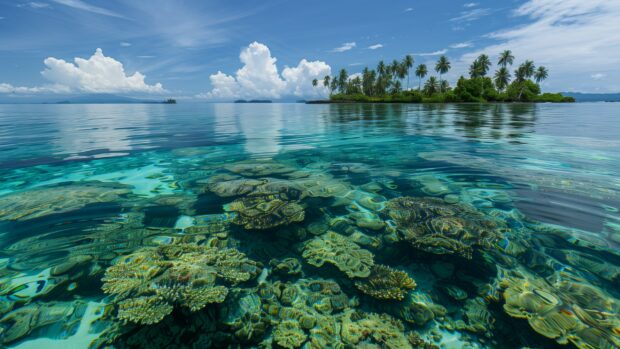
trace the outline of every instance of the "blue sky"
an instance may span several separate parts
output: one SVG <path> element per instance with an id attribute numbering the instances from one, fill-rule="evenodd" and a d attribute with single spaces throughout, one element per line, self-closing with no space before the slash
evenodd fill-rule
<path id="1" fill-rule="evenodd" d="M 379 59 L 390 60 L 412 53 L 417 63 L 432 64 L 442 52 L 451 59 L 453 67 L 447 78 L 453 82 L 467 71 L 467 64 L 482 51 L 493 57 L 505 47 L 513 50 L 519 62 L 528 58 L 549 68 L 551 77 L 542 86 L 546 91 L 620 92 L 620 1 L 598 0 L 550 0 L 436 1 L 396 0 L 387 2 L 342 0 L 288 1 L 172 1 L 64 0 L 10 1 L 0 0 L 0 97 L 106 92 L 139 96 L 148 95 L 211 100 L 250 97 L 282 98 L 318 96 L 325 92 L 308 85 L 312 78 L 345 67 L 352 73 L 359 72 L 366 65 L 374 67 Z"/>

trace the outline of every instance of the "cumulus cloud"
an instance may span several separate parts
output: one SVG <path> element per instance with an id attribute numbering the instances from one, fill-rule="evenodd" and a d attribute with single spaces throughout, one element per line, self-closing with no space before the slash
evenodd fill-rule
<path id="1" fill-rule="evenodd" d="M 339 53 L 343 52 L 348 51 L 356 47 L 356 42 L 346 42 L 348 43 L 344 43 L 339 47 L 333 49 L 333 52 L 337 52 Z"/>
<path id="2" fill-rule="evenodd" d="M 88 59 L 76 57 L 74 63 L 51 57 L 46 58 L 44 62 L 46 69 L 40 73 L 49 81 L 51 85 L 35 87 L 15 87 L 7 83 L 3 83 L 0 93 L 63 93 L 76 92 L 99 93 L 158 93 L 166 92 L 160 83 L 150 85 L 145 82 L 145 76 L 138 71 L 131 75 L 127 75 L 121 62 L 103 54 L 102 50 L 98 48 L 94 54 Z"/>
<path id="3" fill-rule="evenodd" d="M 467 54 L 462 57 L 464 68 L 480 53 L 495 55 L 506 49 L 511 49 L 519 61 L 532 58 L 537 65 L 544 65 L 551 71 L 545 87 L 557 91 L 575 90 L 586 91 L 598 91 L 602 90 L 613 91 L 620 88 L 617 83 L 620 79 L 620 21 L 620 2 L 604 0 L 529 0 L 514 11 L 515 16 L 526 19 L 526 24 L 489 34 L 489 38 L 498 39 L 497 43 Z M 602 85 L 600 81 L 593 81 L 591 77 L 602 70 L 606 71 L 607 85 Z"/>
<path id="4" fill-rule="evenodd" d="M 320 80 L 326 75 L 331 75 L 331 67 L 324 62 L 302 59 L 296 67 L 285 67 L 280 75 L 276 64 L 277 59 L 271 55 L 269 48 L 265 45 L 254 41 L 240 53 L 240 59 L 244 66 L 238 70 L 234 77 L 219 71 L 209 77 L 213 89 L 209 92 L 197 95 L 196 97 L 221 100 L 243 98 L 251 99 L 260 98 L 278 99 L 284 96 L 310 97 L 323 95 L 325 91 L 321 83 L 317 88 L 312 86 L 312 80 L 316 78 Z"/>
<path id="5" fill-rule="evenodd" d="M 381 44 L 374 44 L 376 45 L 372 45 L 368 47 L 368 49 L 373 50 L 379 49 L 383 47 L 383 45 Z"/>

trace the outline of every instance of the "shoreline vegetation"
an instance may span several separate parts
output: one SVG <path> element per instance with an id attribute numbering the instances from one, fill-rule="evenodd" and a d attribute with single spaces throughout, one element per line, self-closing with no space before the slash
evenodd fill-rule
<path id="1" fill-rule="evenodd" d="M 509 68 L 513 65 L 515 57 L 510 50 L 505 50 L 499 56 L 496 70 L 492 77 L 488 76 L 492 65 L 488 55 L 482 54 L 469 66 L 468 78 L 461 75 L 454 88 L 442 76 L 451 70 L 451 63 L 445 55 L 440 56 L 433 69 L 440 77 L 432 76 L 423 81 L 430 71 L 426 64 L 419 64 L 414 70 L 414 58 L 408 54 L 402 61 L 394 60 L 390 64 L 380 60 L 375 70 L 365 67 L 361 74 L 349 75 L 346 69 L 341 69 L 337 76 L 325 76 L 322 82 L 315 78 L 312 82 L 313 88 L 322 85 L 329 90 L 329 99 L 308 101 L 306 103 L 311 104 L 344 103 L 477 103 L 508 102 L 540 102 L 563 103 L 575 102 L 575 98 L 556 93 L 541 93 L 540 83 L 548 78 L 549 71 L 543 66 L 536 67 L 533 61 L 527 60 L 517 67 L 512 75 Z M 417 88 L 410 88 L 410 80 L 412 71 L 418 79 Z"/>

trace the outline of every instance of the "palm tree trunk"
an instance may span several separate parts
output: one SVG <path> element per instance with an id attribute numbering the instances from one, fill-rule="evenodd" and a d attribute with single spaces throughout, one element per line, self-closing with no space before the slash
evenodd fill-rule
<path id="1" fill-rule="evenodd" d="M 409 71 L 407 74 L 407 90 L 409 90 L 409 79 L 410 81 Z"/>
<path id="2" fill-rule="evenodd" d="M 442 76 L 441 72 L 440 74 L 440 81 L 439 79 L 440 87 L 440 93 L 443 93 L 442 77 Z"/>
<path id="3" fill-rule="evenodd" d="M 423 78 L 419 77 L 419 86 L 418 91 L 421 91 L 421 79 Z"/>

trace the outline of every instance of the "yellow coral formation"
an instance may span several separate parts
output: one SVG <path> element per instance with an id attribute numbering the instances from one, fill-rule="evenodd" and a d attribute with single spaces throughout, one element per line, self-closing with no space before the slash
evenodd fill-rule
<path id="1" fill-rule="evenodd" d="M 347 239 L 345 236 L 332 232 L 328 232 L 309 241 L 305 244 L 302 256 L 306 259 L 308 263 L 314 266 L 319 267 L 323 266 L 326 262 L 334 265 L 349 277 L 368 277 L 371 272 L 371 268 L 374 263 L 372 252 L 362 249 L 356 244 Z"/>
<path id="2" fill-rule="evenodd" d="M 602 291 L 594 286 L 572 280 L 573 276 L 561 272 L 557 273 L 549 280 L 542 279 L 524 270 L 512 270 L 508 271 L 500 270 L 502 276 L 499 282 L 499 286 L 504 303 L 504 311 L 514 317 L 526 319 L 532 328 L 541 335 L 555 340 L 562 345 L 571 342 L 580 349 L 604 348 L 620 347 L 620 317 L 618 313 L 620 305 Z"/>
<path id="3" fill-rule="evenodd" d="M 307 336 L 296 321 L 287 320 L 279 323 L 275 328 L 273 334 L 275 342 L 280 346 L 284 348 L 291 349 L 298 348 L 307 340 Z"/>
<path id="4" fill-rule="evenodd" d="M 410 343 L 404 332 L 404 326 L 400 321 L 388 315 L 384 314 L 365 313 L 350 311 L 345 314 L 342 319 L 341 335 L 345 343 L 356 345 L 361 345 L 366 342 L 376 343 L 385 348 L 390 349 L 401 349 L 412 348 Z"/>
<path id="5" fill-rule="evenodd" d="M 192 244 L 177 244 L 143 248 L 121 259 L 114 265 L 108 268 L 104 277 L 102 289 L 107 293 L 114 295 L 114 300 L 119 306 L 119 318 L 138 323 L 155 323 L 171 312 L 174 303 L 194 311 L 200 310 L 210 303 L 222 303 L 228 293 L 228 289 L 221 285 L 214 285 L 218 279 L 234 283 L 244 282 L 257 275 L 259 271 L 258 264 L 246 258 L 244 254 L 234 249 L 223 249 Z M 142 318 L 142 313 L 149 313 L 148 317 Z"/>
<path id="6" fill-rule="evenodd" d="M 303 206 L 295 202 L 284 199 L 277 195 L 265 195 L 263 196 L 254 196 L 238 199 L 225 206 L 226 211 L 235 213 L 232 223 L 243 226 L 246 229 L 268 229 L 287 224 L 304 221 L 305 213 Z"/>
<path id="7" fill-rule="evenodd" d="M 371 269 L 371 273 L 369 277 L 355 282 L 355 286 L 364 293 L 379 299 L 386 299 L 403 300 L 408 291 L 414 289 L 416 285 L 415 281 L 405 272 L 394 269 L 384 265 L 375 264 Z"/>

